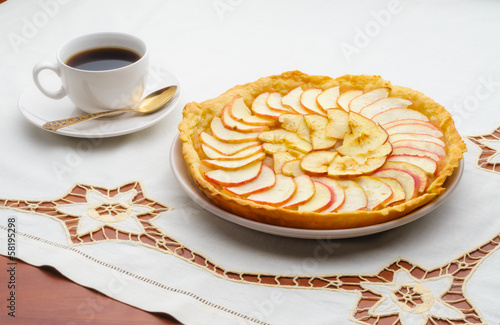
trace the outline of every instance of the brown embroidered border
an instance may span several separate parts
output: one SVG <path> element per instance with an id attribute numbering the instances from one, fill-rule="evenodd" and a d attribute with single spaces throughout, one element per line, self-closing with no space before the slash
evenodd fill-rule
<path id="1" fill-rule="evenodd" d="M 121 273 L 146 283 L 171 292 L 184 295 L 194 299 L 208 306 L 252 322 L 257 324 L 266 325 L 270 325 L 270 324 L 246 315 L 245 315 L 209 301 L 189 291 L 173 288 L 148 278 L 136 274 L 93 257 L 73 247 L 62 245 L 36 236 L 18 231 L 16 231 L 16 234 L 34 240 L 41 242 L 47 245 L 49 245 L 76 253 L 92 262 Z M 7 230 L 7 227 L 0 225 L 0 229 Z"/>
<path id="2" fill-rule="evenodd" d="M 59 221 L 64 225 L 71 246 L 107 241 L 116 241 L 133 242 L 178 257 L 211 273 L 218 277 L 235 282 L 287 288 L 325 290 L 360 293 L 360 298 L 351 313 L 351 320 L 361 324 L 395 324 L 401 321 L 398 314 L 376 315 L 370 312 L 382 299 L 381 295 L 363 287 L 363 283 L 391 283 L 394 279 L 394 274 L 399 270 L 407 270 L 415 280 L 426 280 L 449 275 L 453 279 L 448 291 L 440 297 L 448 305 L 460 311 L 463 316 L 458 319 L 444 319 L 428 317 L 427 322 L 433 324 L 481 324 L 482 320 L 480 314 L 466 296 L 465 287 L 468 279 L 483 260 L 500 246 L 500 235 L 495 236 L 492 240 L 478 248 L 470 251 L 442 266 L 428 270 L 404 259 L 398 259 L 374 274 L 366 275 L 355 274 L 349 275 L 288 276 L 276 274 L 263 274 L 228 270 L 217 264 L 206 256 L 192 250 L 154 225 L 153 221 L 160 215 L 170 210 L 167 206 L 148 198 L 144 193 L 140 182 L 134 182 L 112 190 L 89 185 L 78 184 L 63 198 L 53 201 L 0 200 L 0 207 L 44 215 Z M 78 235 L 77 230 L 79 217 L 68 215 L 57 210 L 58 205 L 72 205 L 86 203 L 85 194 L 89 191 L 97 191 L 111 198 L 115 196 L 133 190 L 137 191 L 132 200 L 133 204 L 145 205 L 151 208 L 150 212 L 137 215 L 144 229 L 143 233 L 136 235 L 119 230 L 106 225 L 95 231 Z"/>
<path id="3" fill-rule="evenodd" d="M 500 126 L 489 134 L 477 136 L 467 136 L 467 139 L 480 148 L 480 152 L 476 160 L 476 167 L 487 171 L 495 173 L 500 174 L 500 163 L 494 163 L 489 160 L 495 155 L 500 155 L 500 153 L 496 150 L 494 150 L 481 142 L 485 140 L 494 141 L 499 141 L 500 145 Z"/>

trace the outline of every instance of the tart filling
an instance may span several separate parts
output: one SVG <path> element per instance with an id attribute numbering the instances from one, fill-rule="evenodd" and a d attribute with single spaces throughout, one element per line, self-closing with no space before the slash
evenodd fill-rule
<path id="1" fill-rule="evenodd" d="M 443 107 L 417 91 L 393 85 L 377 76 L 356 76 L 348 75 L 335 79 L 322 76 L 310 76 L 297 71 L 263 78 L 251 83 L 235 87 L 217 98 L 200 103 L 190 103 L 184 108 L 183 119 L 179 127 L 184 156 L 193 180 L 202 191 L 221 208 L 246 218 L 282 226 L 315 229 L 337 229 L 371 225 L 397 218 L 427 203 L 444 190 L 442 185 L 461 159 L 466 147 L 455 128 L 450 115 Z"/>

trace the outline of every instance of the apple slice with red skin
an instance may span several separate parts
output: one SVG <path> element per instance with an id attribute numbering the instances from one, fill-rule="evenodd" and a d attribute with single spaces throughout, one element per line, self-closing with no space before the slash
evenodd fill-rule
<path id="1" fill-rule="evenodd" d="M 433 175 L 435 175 L 437 171 L 437 162 L 432 159 L 428 157 L 424 157 L 404 155 L 392 155 L 388 157 L 387 161 L 394 161 L 407 162 L 411 164 L 421 168 L 423 170 L 428 174 Z"/>
<path id="2" fill-rule="evenodd" d="M 342 154 L 351 156 L 358 155 L 366 154 L 370 151 L 375 150 L 385 144 L 388 139 L 388 135 L 383 128 L 377 126 L 377 127 L 367 130 L 367 133 L 362 133 L 358 136 L 353 138 L 346 135 L 344 142 L 342 146 L 337 148 L 337 151 Z"/>
<path id="3" fill-rule="evenodd" d="M 290 132 L 296 133 L 300 138 L 308 142 L 311 142 L 310 132 L 311 132 L 305 120 L 305 116 L 296 114 L 282 114 L 279 118 L 279 122 L 281 123 L 281 127 L 286 130 Z"/>
<path id="4" fill-rule="evenodd" d="M 312 114 L 315 114 L 326 115 L 326 110 L 317 105 L 317 99 L 318 95 L 322 93 L 322 89 L 318 88 L 311 88 L 306 90 L 301 94 L 300 101 L 305 110 Z"/>
<path id="5" fill-rule="evenodd" d="M 429 178 L 427 174 L 424 170 L 417 166 L 403 161 L 388 161 L 383 165 L 382 169 L 390 168 L 391 169 L 396 169 L 404 171 L 409 174 L 413 177 L 419 193 L 424 193 L 429 185 Z"/>
<path id="6" fill-rule="evenodd" d="M 427 141 L 407 140 L 402 140 L 398 141 L 392 142 L 393 148 L 397 148 L 402 147 L 412 148 L 425 151 L 430 152 L 441 158 L 446 156 L 446 151 L 443 147 L 438 144 L 434 142 Z"/>
<path id="7" fill-rule="evenodd" d="M 292 198 L 281 207 L 285 208 L 290 208 L 298 206 L 310 200 L 313 196 L 315 192 L 315 186 L 313 182 L 309 176 L 304 174 L 293 178 L 297 186 L 297 190 Z"/>
<path id="8" fill-rule="evenodd" d="M 266 92 L 259 94 L 254 100 L 251 107 L 251 111 L 256 115 L 263 118 L 267 118 L 275 120 L 279 120 L 278 119 L 281 113 L 271 109 L 268 105 L 267 103 L 268 99 L 270 96 L 269 92 Z"/>
<path id="9" fill-rule="evenodd" d="M 408 119 L 422 120 L 423 121 L 429 122 L 428 117 L 421 113 L 417 111 L 411 109 L 399 107 L 395 107 L 382 112 L 375 115 L 371 118 L 373 121 L 382 125 L 395 121 L 399 120 Z"/>
<path id="10" fill-rule="evenodd" d="M 380 207 L 387 201 L 392 197 L 392 190 L 390 186 L 374 177 L 366 176 L 362 176 L 354 179 L 355 182 L 362 187 L 367 197 L 367 204 L 366 209 L 372 211 Z"/>
<path id="11" fill-rule="evenodd" d="M 359 113 L 364 116 L 371 119 L 373 117 L 378 114 L 393 108 L 405 108 L 413 104 L 411 101 L 404 99 L 396 97 L 388 97 L 386 98 L 382 98 L 368 105 L 361 109 Z"/>
<path id="12" fill-rule="evenodd" d="M 286 145 L 282 143 L 274 143 L 264 142 L 262 145 L 264 152 L 271 155 L 279 151 L 284 151 L 285 153 L 288 149 Z"/>
<path id="13" fill-rule="evenodd" d="M 412 124 L 404 124 L 394 125 L 385 129 L 389 136 L 400 133 L 424 134 L 439 138 L 443 138 L 443 133 L 439 130 L 434 127 L 418 123 Z"/>
<path id="14" fill-rule="evenodd" d="M 296 159 L 294 160 L 288 161 L 284 163 L 281 169 L 281 171 L 284 175 L 289 176 L 295 177 L 298 176 L 305 174 L 304 173 L 300 166 L 301 159 Z"/>
<path id="15" fill-rule="evenodd" d="M 405 171 L 399 169 L 389 168 L 383 168 L 371 175 L 371 176 L 376 177 L 382 177 L 394 179 L 400 183 L 404 190 L 405 194 L 405 200 L 407 201 L 414 198 L 418 195 L 418 189 L 417 184 L 413 176 Z"/>
<path id="16" fill-rule="evenodd" d="M 403 140 L 410 140 L 419 141 L 432 142 L 444 148 L 446 145 L 444 141 L 438 138 L 431 135 L 426 134 L 404 133 L 396 133 L 389 136 L 389 141 L 392 143 Z"/>
<path id="17" fill-rule="evenodd" d="M 349 103 L 355 98 L 363 94 L 363 90 L 355 89 L 350 89 L 340 94 L 337 100 L 337 105 L 343 109 L 347 112 L 349 112 Z"/>
<path id="18" fill-rule="evenodd" d="M 282 173 L 282 169 L 285 163 L 296 159 L 297 158 L 288 152 L 279 151 L 273 154 L 273 169 L 276 174 L 280 174 Z"/>
<path id="19" fill-rule="evenodd" d="M 249 125 L 262 126 L 274 126 L 277 122 L 273 119 L 265 118 L 257 116 L 252 114 L 252 112 L 245 103 L 242 97 L 237 95 L 229 105 L 229 113 L 231 117 L 235 120 Z"/>
<path id="20" fill-rule="evenodd" d="M 345 197 L 344 203 L 337 209 L 337 212 L 352 211 L 356 211 L 365 209 L 368 203 L 366 194 L 361 186 L 355 182 L 351 180 L 336 180 L 342 187 L 344 189 Z"/>
<path id="21" fill-rule="evenodd" d="M 318 95 L 317 100 L 316 100 L 318 105 L 325 111 L 329 109 L 335 108 L 339 107 L 337 105 L 337 100 L 340 94 L 339 90 L 340 88 L 339 86 L 335 86 L 329 88 L 322 91 L 322 93 Z"/>
<path id="22" fill-rule="evenodd" d="M 328 119 L 324 116 L 316 114 L 310 114 L 303 117 L 310 132 L 311 143 L 314 150 L 323 150 L 332 148 L 336 143 L 338 139 L 331 138 L 326 136 L 326 127 L 328 123 Z"/>
<path id="23" fill-rule="evenodd" d="M 259 175 L 263 166 L 263 162 L 258 162 L 240 169 L 231 171 L 219 169 L 209 171 L 205 173 L 205 177 L 210 181 L 221 186 L 236 186 L 245 184 L 257 178 Z"/>
<path id="24" fill-rule="evenodd" d="M 325 135 L 329 137 L 339 139 L 343 139 L 347 133 L 351 133 L 351 129 L 349 125 L 349 114 L 342 109 L 329 109 L 327 112 L 328 122 L 325 128 Z"/>
<path id="25" fill-rule="evenodd" d="M 250 125 L 243 122 L 238 121 L 233 118 L 230 113 L 230 105 L 224 107 L 221 114 L 221 120 L 225 128 L 236 131 L 245 133 L 258 132 L 269 130 L 269 126 L 257 125 Z"/>
<path id="26" fill-rule="evenodd" d="M 247 199 L 258 203 L 270 205 L 275 206 L 280 206 L 284 204 L 293 197 L 297 189 L 297 186 L 293 178 L 279 173 L 276 177 L 276 181 L 274 186 L 267 190 L 257 193 L 250 195 Z"/>
<path id="27" fill-rule="evenodd" d="M 372 150 L 370 150 L 365 153 L 351 156 L 357 163 L 361 165 L 365 164 L 368 159 L 371 158 L 386 157 L 391 154 L 393 150 L 391 145 L 390 142 L 387 142 L 382 145 Z"/>
<path id="28" fill-rule="evenodd" d="M 387 98 L 389 93 L 390 89 L 386 87 L 381 88 L 377 88 L 362 94 L 362 95 L 358 96 L 350 101 L 349 106 L 349 110 L 353 112 L 360 113 L 361 109 L 378 100 L 383 98 Z"/>
<path id="29" fill-rule="evenodd" d="M 426 157 L 430 158 L 436 162 L 437 164 L 440 160 L 440 157 L 434 153 L 410 147 L 397 147 L 393 149 L 392 155 L 399 156 L 404 155 L 422 157 Z"/>
<path id="30" fill-rule="evenodd" d="M 330 189 L 333 194 L 332 203 L 322 211 L 324 212 L 334 212 L 343 204 L 345 200 L 345 196 L 344 189 L 336 180 L 326 177 L 311 177 L 312 180 L 322 183 L 330 188 Z"/>
<path id="31" fill-rule="evenodd" d="M 230 143 L 221 141 L 216 138 L 208 133 L 204 131 L 199 134 L 200 141 L 208 146 L 212 149 L 220 153 L 220 154 L 230 156 L 242 151 L 248 149 L 252 147 L 260 146 L 260 142 L 256 141 L 252 141 L 237 143 Z"/>
<path id="32" fill-rule="evenodd" d="M 253 194 L 261 191 L 265 191 L 275 185 L 276 180 L 276 176 L 270 167 L 263 165 L 260 173 L 257 178 L 247 183 L 242 185 L 229 187 L 225 187 L 226 190 L 232 193 L 240 196 Z"/>
<path id="33" fill-rule="evenodd" d="M 300 101 L 301 96 L 303 92 L 302 88 L 299 86 L 292 90 L 286 95 L 282 98 L 282 105 L 291 109 L 293 112 L 304 115 L 309 114 L 309 113 L 302 105 Z"/>
<path id="34" fill-rule="evenodd" d="M 436 126 L 430 122 L 416 119 L 412 119 L 406 118 L 408 119 L 403 119 L 390 122 L 383 125 L 383 127 L 387 129 L 398 125 L 407 124 L 416 125 L 418 124 L 427 126 L 438 131 L 440 131 L 440 129 Z"/>
<path id="35" fill-rule="evenodd" d="M 329 176 L 333 177 L 344 176 L 360 176 L 374 171 L 381 167 L 386 161 L 388 157 L 372 157 L 367 159 L 365 163 L 361 165 L 356 162 L 352 157 L 347 156 L 343 156 L 337 155 L 329 166 L 327 171 Z"/>
<path id="36" fill-rule="evenodd" d="M 307 141 L 301 138 L 295 133 L 282 129 L 273 129 L 273 130 L 261 132 L 258 136 L 258 139 L 262 141 L 276 144 L 281 143 L 285 144 L 289 149 L 294 149 L 303 153 L 309 153 L 312 149 L 312 145 Z"/>
<path id="37" fill-rule="evenodd" d="M 312 151 L 304 156 L 301 160 L 300 165 L 301 169 L 312 174 L 325 174 L 328 172 L 328 168 L 333 161 L 338 155 L 336 152 L 328 151 Z"/>
<path id="38" fill-rule="evenodd" d="M 270 109 L 279 113 L 295 113 L 293 110 L 288 107 L 283 106 L 282 101 L 282 97 L 280 93 L 276 92 L 272 92 L 267 99 L 267 104 Z"/>
<path id="39" fill-rule="evenodd" d="M 249 157 L 242 159 L 233 160 L 211 159 L 204 159 L 200 161 L 209 167 L 227 170 L 233 170 L 240 169 L 244 167 L 252 164 L 256 162 L 264 159 L 266 155 L 264 152 L 261 151 L 254 154 Z"/>
<path id="40" fill-rule="evenodd" d="M 210 159 L 223 160 L 235 160 L 244 159 L 249 157 L 262 151 L 262 147 L 260 146 L 256 146 L 245 149 L 236 153 L 232 155 L 225 155 L 220 153 L 204 143 L 202 143 L 201 147 L 206 156 Z"/>
<path id="41" fill-rule="evenodd" d="M 256 132 L 246 133 L 236 131 L 225 128 L 224 125 L 219 117 L 214 117 L 211 122 L 210 128 L 214 137 L 221 141 L 231 143 L 238 143 L 258 140 L 258 135 L 259 137 L 260 132 Z"/>
<path id="42" fill-rule="evenodd" d="M 393 194 L 391 198 L 386 202 L 385 201 L 384 206 L 390 206 L 396 203 L 404 202 L 406 197 L 405 192 L 401 184 L 396 180 L 391 178 L 382 177 L 378 177 L 376 178 L 386 183 L 389 187 L 390 185 Z"/>
<path id="43" fill-rule="evenodd" d="M 314 194 L 309 200 L 302 204 L 298 206 L 298 212 L 319 212 L 323 210 L 329 206 L 332 202 L 333 194 L 328 186 L 320 182 L 313 181 L 314 186 L 315 190 Z"/>

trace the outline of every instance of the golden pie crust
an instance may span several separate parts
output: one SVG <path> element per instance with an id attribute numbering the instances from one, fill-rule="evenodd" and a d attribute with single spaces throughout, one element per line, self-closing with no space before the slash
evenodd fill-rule
<path id="1" fill-rule="evenodd" d="M 182 153 L 192 178 L 198 187 L 210 200 L 223 209 L 239 216 L 260 222 L 280 226 L 309 229 L 339 229 L 369 226 L 398 218 L 426 204 L 444 191 L 443 184 L 458 166 L 466 147 L 455 127 L 451 115 L 440 105 L 420 92 L 407 88 L 393 85 L 379 76 L 357 75 L 347 75 L 334 79 L 327 76 L 311 76 L 298 71 L 290 71 L 282 74 L 261 78 L 254 82 L 236 86 L 217 97 L 200 103 L 193 102 L 186 105 L 183 111 L 183 118 L 179 126 L 180 139 L 183 143 Z M 206 179 L 204 173 L 211 169 L 201 162 L 205 156 L 201 148 L 199 134 L 204 131 L 210 132 L 210 123 L 215 116 L 220 117 L 224 106 L 231 102 L 236 95 L 242 96 L 247 106 L 251 107 L 253 100 L 262 92 L 278 92 L 283 96 L 300 85 L 304 90 L 311 88 L 326 89 L 340 85 L 340 92 L 350 89 L 361 89 L 365 92 L 387 86 L 390 90 L 389 96 L 403 98 L 413 102 L 411 108 L 427 116 L 432 124 L 438 127 L 443 133 L 442 139 L 446 145 L 446 155 L 440 163 L 439 174 L 434 178 L 424 193 L 405 202 L 373 211 L 331 212 L 327 213 L 313 212 L 302 212 L 254 202 L 233 194 Z"/>

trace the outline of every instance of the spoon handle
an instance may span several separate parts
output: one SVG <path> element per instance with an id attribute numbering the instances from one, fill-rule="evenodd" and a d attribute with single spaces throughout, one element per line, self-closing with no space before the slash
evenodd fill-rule
<path id="1" fill-rule="evenodd" d="M 52 131 L 55 131 L 59 129 L 79 123 L 97 118 L 107 115 L 113 114 L 130 111 L 137 111 L 134 109 L 119 109 L 117 110 L 109 111 L 90 114 L 80 115 L 82 116 L 73 117 L 65 119 L 57 120 L 46 122 L 43 126 L 44 129 Z"/>

